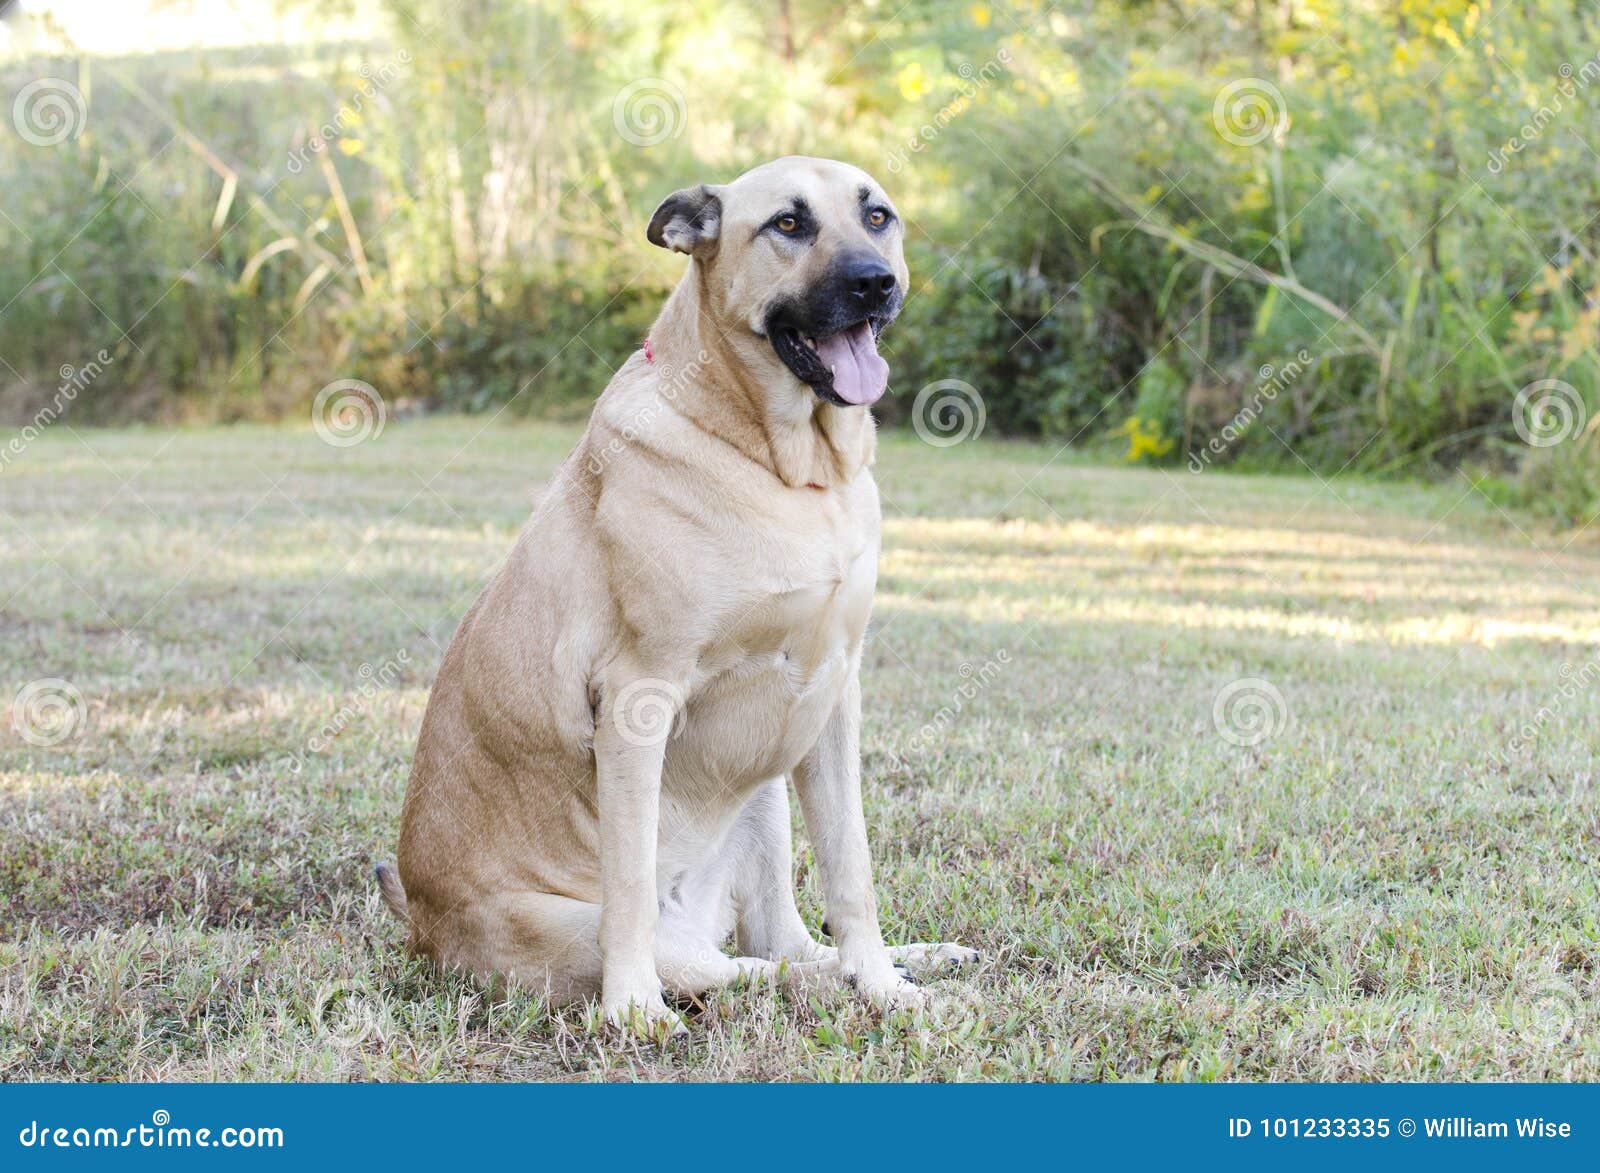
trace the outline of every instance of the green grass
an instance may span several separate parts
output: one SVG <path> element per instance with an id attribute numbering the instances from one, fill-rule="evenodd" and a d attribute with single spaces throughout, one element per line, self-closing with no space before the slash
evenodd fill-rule
<path id="1" fill-rule="evenodd" d="M 886 932 L 891 939 L 961 939 L 986 953 L 979 973 L 942 982 L 939 1014 L 883 1018 L 840 993 L 808 1002 L 744 988 L 691 1008 L 692 1036 L 665 1049 L 592 1036 L 586 1017 L 408 962 L 368 879 L 373 859 L 391 858 L 410 753 L 439 652 L 576 432 L 457 419 L 393 423 L 377 440 L 341 451 L 303 430 L 48 432 L 0 474 L 0 702 L 44 677 L 70 681 L 84 700 L 81 721 L 49 747 L 0 727 L 0 1079 L 1600 1079 L 1597 744 L 1600 721 L 1600 558 L 1588 539 L 1532 539 L 1463 481 L 1429 487 L 1100 468 L 1040 447 L 969 443 L 940 451 L 895 434 L 879 455 L 887 529 L 873 637 L 866 658 L 865 783 Z M 1258 745 L 1222 737 L 1213 712 L 1220 690 L 1259 677 L 1281 698 Z M 803 848 L 797 864 L 805 914 L 819 920 L 814 869 Z M 392 686 L 372 687 L 361 667 L 396 667 Z"/>

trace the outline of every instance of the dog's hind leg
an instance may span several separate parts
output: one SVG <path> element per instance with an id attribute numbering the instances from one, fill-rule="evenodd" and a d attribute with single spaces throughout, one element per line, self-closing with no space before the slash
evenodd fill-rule
<path id="1" fill-rule="evenodd" d="M 674 940 L 666 935 L 658 935 L 658 971 L 666 995 L 676 998 L 698 996 L 715 989 L 734 984 L 741 980 L 768 981 L 778 976 L 778 964 L 767 959 L 752 957 L 730 957 L 706 942 L 689 939 Z"/>
<path id="2" fill-rule="evenodd" d="M 663 903 L 656 938 L 658 970 L 664 987 L 673 997 L 695 996 L 741 980 L 804 983 L 829 976 L 836 968 L 832 950 L 812 940 L 794 904 L 790 861 L 790 826 L 786 780 L 780 777 L 760 784 L 746 801 L 718 849 L 704 864 L 677 879 Z M 735 939 L 736 957 L 722 952 L 731 932 Z"/>
<path id="3" fill-rule="evenodd" d="M 759 784 L 746 803 L 725 846 L 729 895 L 735 911 L 735 934 L 738 952 L 756 957 L 802 963 L 831 961 L 835 951 L 813 939 L 796 906 L 793 886 L 791 813 L 786 778 L 778 777 Z"/>
<path id="4" fill-rule="evenodd" d="M 746 804 L 725 847 L 727 880 L 736 914 L 736 936 L 739 952 L 752 956 L 798 963 L 796 974 L 808 974 L 807 965 L 818 973 L 837 964 L 837 950 L 815 940 L 807 930 L 795 903 L 792 872 L 792 825 L 786 780 L 781 777 L 762 783 Z M 978 959 L 977 951 L 952 943 L 919 943 L 887 947 L 891 960 L 914 976 L 922 977 Z"/>
<path id="5" fill-rule="evenodd" d="M 408 916 L 412 929 L 414 950 L 488 979 L 501 974 L 532 990 L 545 994 L 554 1003 L 563 1004 L 596 996 L 600 991 L 601 965 L 598 935 L 600 905 L 540 891 L 510 890 L 479 900 L 463 901 L 441 912 L 412 895 L 408 902 Z"/>
<path id="6" fill-rule="evenodd" d="M 917 979 L 925 979 L 949 970 L 976 963 L 981 956 L 977 950 L 955 943 L 917 943 L 887 946 L 891 959 Z"/>
<path id="7" fill-rule="evenodd" d="M 656 941 L 659 975 L 665 991 L 671 997 L 695 997 L 738 982 L 782 982 L 787 985 L 802 986 L 830 978 L 838 968 L 831 958 L 805 962 L 748 955 L 728 956 L 718 946 L 718 934 L 691 920 L 683 911 L 676 915 L 669 908 L 659 923 Z"/>
<path id="8" fill-rule="evenodd" d="M 792 870 L 792 825 L 786 780 L 780 777 L 761 784 L 746 804 L 725 847 L 727 878 L 736 915 L 736 938 L 739 952 L 750 956 L 801 963 L 790 967 L 798 977 L 819 976 L 837 966 L 837 950 L 812 938 L 795 904 Z M 915 943 L 888 947 L 889 958 L 915 978 L 927 978 L 955 967 L 974 963 L 980 956 L 975 950 L 953 943 Z"/>

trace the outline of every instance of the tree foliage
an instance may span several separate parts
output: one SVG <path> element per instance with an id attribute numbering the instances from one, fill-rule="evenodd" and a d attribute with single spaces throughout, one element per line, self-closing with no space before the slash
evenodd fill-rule
<path id="1" fill-rule="evenodd" d="M 0 375 L 10 407 L 24 413 L 54 389 L 57 371 L 108 345 L 118 358 L 72 406 L 87 417 L 255 417 L 297 412 L 331 379 L 360 376 L 391 399 L 450 409 L 578 414 L 642 334 L 682 261 L 649 248 L 641 226 L 662 193 L 788 152 L 841 156 L 872 170 L 896 196 L 909 226 L 914 289 L 890 343 L 899 419 L 923 384 L 959 378 L 982 394 L 991 431 L 1100 444 L 1137 461 L 1424 473 L 1463 469 L 1489 491 L 1526 499 L 1569 521 L 1589 520 L 1600 502 L 1600 165 L 1600 21 L 1593 6 L 1530 0 L 1507 14 L 1468 0 L 1002 3 L 648 0 L 387 0 L 367 42 L 87 58 L 46 37 L 4 68 L 8 96 L 41 75 L 65 78 L 86 97 L 82 133 L 51 148 L 10 136 L 1 144 Z M 1559 443 L 1544 444 L 1562 409 L 1573 419 Z"/>

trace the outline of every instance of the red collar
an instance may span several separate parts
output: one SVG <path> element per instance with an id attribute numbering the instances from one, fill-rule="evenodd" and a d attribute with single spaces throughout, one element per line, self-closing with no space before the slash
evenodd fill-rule
<path id="1" fill-rule="evenodd" d="M 650 339 L 646 337 L 643 342 L 643 353 L 648 363 L 654 363 L 654 356 Z"/>

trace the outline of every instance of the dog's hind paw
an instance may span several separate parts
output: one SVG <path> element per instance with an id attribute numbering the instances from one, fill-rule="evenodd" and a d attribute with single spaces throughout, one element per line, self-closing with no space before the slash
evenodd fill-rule
<path id="1" fill-rule="evenodd" d="M 982 957 L 976 950 L 954 943 L 917 943 L 889 947 L 889 954 L 895 963 L 916 978 L 924 978 L 977 964 Z"/>

